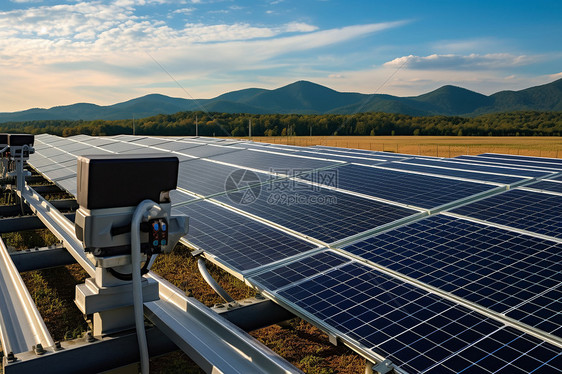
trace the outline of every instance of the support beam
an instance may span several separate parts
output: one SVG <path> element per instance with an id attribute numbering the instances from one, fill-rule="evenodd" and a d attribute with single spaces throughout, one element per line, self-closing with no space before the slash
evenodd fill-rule
<path id="1" fill-rule="evenodd" d="M 41 229 L 45 228 L 45 226 L 38 217 L 31 215 L 27 216 L 6 218 L 0 219 L 0 233 L 16 232 L 28 230 L 32 230 Z M 75 217 L 75 213 L 68 213 L 63 216 L 72 222 L 74 222 Z M 19 205 L 18 207 L 17 207 L 19 212 Z"/>
<path id="2" fill-rule="evenodd" d="M 295 317 L 292 313 L 270 300 L 261 296 L 258 296 L 238 301 L 234 304 L 230 303 L 216 305 L 212 310 L 244 330 L 245 331 L 251 331 L 286 321 Z"/>
<path id="3" fill-rule="evenodd" d="M 10 253 L 11 258 L 19 272 L 43 269 L 68 265 L 76 263 L 76 261 L 64 247 L 47 247 L 45 248 L 29 249 Z"/>
<path id="4" fill-rule="evenodd" d="M 63 245 L 88 274 L 93 277 L 95 276 L 95 267 L 86 256 L 82 243 L 76 237 L 74 224 L 67 219 L 58 211 L 56 207 L 37 194 L 32 188 L 25 186 L 24 191 L 17 191 L 20 196 L 37 215 L 49 230 L 61 241 Z"/>
<path id="5" fill-rule="evenodd" d="M 52 206 L 58 210 L 69 211 L 73 211 L 78 209 L 78 205 L 75 200 L 54 200 L 49 202 Z M 20 205 L 10 205 L 8 206 L 0 206 L 0 217 L 14 217 L 22 215 L 22 211 Z M 30 215 L 34 213 L 28 206 L 24 205 L 23 208 L 23 215 Z"/>
<path id="6" fill-rule="evenodd" d="M 260 343 L 237 327 L 192 298 L 187 297 L 170 283 L 150 272 L 149 277 L 157 280 L 160 285 L 160 300 L 144 303 L 145 316 L 172 340 L 181 349 L 207 373 L 302 373 L 284 359 Z"/>
<path id="7" fill-rule="evenodd" d="M 4 244 L 0 238 L 0 338 L 2 347 L 5 355 L 17 354 L 29 351 L 39 344 L 44 348 L 53 346 L 54 342 L 46 327 L 44 322 L 35 305 Z"/>
<path id="8" fill-rule="evenodd" d="M 56 350 L 51 349 L 39 356 L 32 352 L 28 352 L 16 355 L 17 361 L 9 362 L 4 358 L 4 374 L 23 374 L 34 373 L 51 374 L 80 373 L 86 374 L 103 372 L 138 362 L 139 356 L 136 332 L 127 332 L 129 333 L 98 338 L 90 342 L 83 338 L 60 343 L 60 348 Z M 147 328 L 146 332 L 150 356 L 158 356 L 178 349 L 175 344 L 156 328 Z"/>

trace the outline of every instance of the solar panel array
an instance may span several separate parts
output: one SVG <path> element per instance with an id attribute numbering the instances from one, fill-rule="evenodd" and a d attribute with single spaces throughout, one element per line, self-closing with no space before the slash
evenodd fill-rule
<path id="1" fill-rule="evenodd" d="M 54 183 L 76 194 L 76 157 L 82 154 L 148 154 L 165 152 L 180 158 L 178 189 L 171 194 L 175 213 L 190 216 L 190 232 L 183 241 L 204 252 L 206 257 L 251 284 L 287 308 L 355 348 L 370 360 L 389 359 L 398 372 L 456 373 L 461 371 L 495 373 L 554 372 L 562 367 L 562 160 L 493 154 L 446 159 L 327 147 L 297 147 L 213 138 L 153 137 L 122 135 L 111 137 L 77 136 L 64 138 L 44 134 L 36 137 L 36 152 L 28 162 Z"/>

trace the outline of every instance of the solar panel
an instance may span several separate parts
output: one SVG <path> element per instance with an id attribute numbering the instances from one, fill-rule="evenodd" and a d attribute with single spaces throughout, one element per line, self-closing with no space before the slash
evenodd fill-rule
<path id="1" fill-rule="evenodd" d="M 133 143 L 121 142 L 115 142 L 113 143 L 100 145 L 100 148 L 110 151 L 110 152 L 123 153 L 127 151 L 134 150 L 141 152 L 147 148 L 140 146 Z"/>
<path id="2" fill-rule="evenodd" d="M 225 155 L 228 159 L 229 154 L 239 152 L 243 149 L 241 148 L 237 148 L 225 146 L 209 145 L 204 145 L 204 146 L 185 149 L 181 150 L 180 152 L 187 155 L 194 157 L 209 157 L 219 155 Z"/>
<path id="3" fill-rule="evenodd" d="M 317 246 L 267 225 L 207 201 L 201 201 L 174 208 L 175 214 L 182 213 L 190 217 L 190 231 L 187 238 L 190 242 L 201 248 L 206 252 L 219 258 L 221 262 L 242 273 L 313 249 Z"/>
<path id="4" fill-rule="evenodd" d="M 116 135 L 109 138 L 116 140 L 125 141 L 129 142 L 145 138 L 143 136 L 127 135 Z"/>
<path id="5" fill-rule="evenodd" d="M 502 364 L 491 365 L 485 368 L 486 372 L 518 372 L 520 363 L 516 362 L 522 357 L 537 360 L 536 368 L 542 366 L 545 370 L 555 368 L 548 361 L 558 360 L 562 350 L 514 329 L 507 328 L 497 321 L 378 271 L 364 264 L 342 261 L 339 265 L 333 258 L 337 266 L 327 270 L 323 269 L 315 274 L 308 274 L 294 282 L 272 291 L 277 298 L 299 310 L 310 319 L 332 327 L 334 333 L 357 345 L 389 359 L 402 370 L 419 373 L 428 370 L 443 373 L 456 373 L 469 369 L 484 369 L 478 366 L 481 360 L 492 358 Z M 277 273 L 293 275 L 292 270 L 297 273 L 302 268 L 309 270 L 306 266 L 314 255 L 276 269 Z M 250 282 L 258 285 L 270 271 L 250 278 Z M 494 348 L 482 349 L 482 342 Z M 505 336 L 514 336 L 509 341 Z"/>
<path id="6" fill-rule="evenodd" d="M 497 188 L 497 185 L 486 184 L 412 173 L 355 165 L 345 165 L 337 168 L 311 173 L 300 178 L 323 184 L 333 184 L 333 178 L 337 178 L 337 188 L 356 192 L 403 204 L 430 209 L 464 198 Z"/>
<path id="7" fill-rule="evenodd" d="M 144 138 L 134 139 L 130 141 L 134 144 L 139 144 L 147 146 L 154 146 L 160 144 L 169 142 L 170 140 L 165 138 L 157 137 L 146 137 Z"/>
<path id="8" fill-rule="evenodd" d="M 475 178 L 501 184 L 554 175 L 535 166 L 558 168 L 558 162 L 495 155 L 482 157 L 477 161 L 457 159 L 410 158 L 402 163 L 385 163 L 401 170 L 345 164 L 334 159 L 350 162 L 356 157 L 401 161 L 403 156 L 369 151 L 265 145 L 243 142 L 226 142 L 211 138 L 157 138 L 133 136 L 99 138 L 80 135 L 69 138 L 39 135 L 31 164 L 64 189 L 76 194 L 76 155 L 100 152 L 146 153 L 181 152 L 179 186 L 240 210 L 235 211 L 208 200 L 202 200 L 182 190 L 171 191 L 174 212 L 190 216 L 190 232 L 186 239 L 206 252 L 206 256 L 268 292 L 275 300 L 352 345 L 369 357 L 386 357 L 405 371 L 441 373 L 474 372 L 556 372 L 562 365 L 561 349 L 525 333 L 542 331 L 555 341 L 562 336 L 562 242 L 561 198 L 559 192 L 539 192 L 534 189 L 562 183 L 541 181 L 476 201 L 444 213 L 412 221 L 425 215 L 421 208 L 437 206 L 490 191 L 495 185 L 458 180 Z M 418 207 L 413 209 L 286 178 L 276 178 L 268 172 L 293 176 L 297 174 L 330 186 Z M 321 249 L 315 242 L 347 247 L 335 250 Z M 372 235 L 347 246 L 357 234 Z M 445 177 L 423 175 L 418 172 L 447 173 Z M 389 268 L 393 275 L 375 268 L 374 263 Z M 489 309 L 487 316 L 478 314 L 476 306 Z M 251 172 L 254 178 L 245 177 L 249 167 L 265 172 Z M 503 325 L 504 317 L 514 321 L 509 328 Z M 337 184 L 326 178 L 336 171 Z M 205 157 L 240 167 L 210 162 Z M 408 283 L 401 274 L 417 280 Z M 184 150 L 198 158 L 181 155 Z M 537 330 L 516 325 L 518 321 Z M 238 150 L 242 147 L 264 150 Z"/>
<path id="9" fill-rule="evenodd" d="M 305 235 L 327 243 L 334 242 L 348 237 L 419 213 L 415 210 L 371 200 L 294 181 L 274 181 L 263 186 L 259 194 L 251 196 L 251 199 L 241 200 L 239 196 L 223 195 L 214 198 L 241 210 L 255 215 Z"/>
<path id="10" fill-rule="evenodd" d="M 172 151 L 181 151 L 187 149 L 204 146 L 204 144 L 188 143 L 180 141 L 170 141 L 166 143 L 157 144 L 156 148 L 161 149 Z"/>
<path id="11" fill-rule="evenodd" d="M 478 155 L 481 157 L 487 157 L 501 159 L 521 160 L 526 161 L 549 164 L 554 164 L 558 166 L 562 166 L 562 159 L 556 158 L 539 157 L 519 155 L 504 154 L 488 153 Z"/>
<path id="12" fill-rule="evenodd" d="M 321 146 L 308 147 L 310 148 L 319 150 L 323 152 L 328 152 L 336 154 L 340 154 L 342 153 L 346 154 L 359 155 L 366 155 L 384 159 L 388 161 L 395 161 L 401 159 L 414 157 L 411 155 L 407 155 L 395 153 L 383 152 L 369 150 L 348 148 L 333 147 Z"/>
<path id="13" fill-rule="evenodd" d="M 561 193 L 562 193 L 562 183 L 557 182 L 553 181 L 544 180 L 528 185 L 524 187 L 539 190 Z"/>
<path id="14" fill-rule="evenodd" d="M 383 266 L 490 309 L 562 337 L 562 309 L 556 307 L 562 305 L 562 244 L 555 242 L 458 218 L 441 215 L 436 215 L 386 232 L 347 246 L 343 250 L 362 258 Z M 542 317 L 538 320 L 529 310 L 531 305 L 533 311 Z M 542 298 L 540 303 L 536 301 L 537 296 Z"/>
<path id="15" fill-rule="evenodd" d="M 474 171 L 487 172 L 507 175 L 529 177 L 538 178 L 547 176 L 552 173 L 548 171 L 532 170 L 506 166 L 472 163 L 458 159 L 437 160 L 414 158 L 403 162 L 410 164 L 427 165 L 450 168 L 454 168 L 460 170 Z"/>
<path id="16" fill-rule="evenodd" d="M 452 168 L 438 167 L 427 165 L 419 165 L 400 162 L 392 162 L 382 165 L 382 167 L 398 170 L 413 171 L 437 175 L 449 176 L 468 179 L 500 183 L 509 185 L 523 181 L 529 178 L 481 172 L 461 170 Z"/>
<path id="17" fill-rule="evenodd" d="M 320 160 L 311 158 L 265 152 L 248 150 L 244 150 L 235 153 L 211 157 L 209 159 L 220 161 L 244 167 L 251 168 L 268 172 L 274 172 L 293 175 L 303 171 L 310 171 L 314 169 L 327 167 L 338 164 L 338 162 Z"/>
<path id="18" fill-rule="evenodd" d="M 464 155 L 455 157 L 457 159 L 471 162 L 489 164 L 502 166 L 501 165 L 523 168 L 551 171 L 555 172 L 558 171 L 562 171 L 562 166 L 558 166 L 554 164 L 546 164 L 529 161 L 519 160 L 515 160 L 503 158 L 496 158 Z"/>
<path id="19" fill-rule="evenodd" d="M 562 237 L 562 211 L 560 208 L 562 205 L 562 196 L 519 189 L 514 189 L 504 193 L 486 198 L 451 210 L 451 212 L 461 215 L 541 234 L 559 238 Z"/>
<path id="20" fill-rule="evenodd" d="M 82 138 L 78 141 L 91 145 L 89 146 L 94 146 L 98 147 L 104 145 L 112 144 L 116 144 L 118 142 L 108 137 L 91 137 L 89 138 Z"/>
<path id="21" fill-rule="evenodd" d="M 182 162 L 179 164 L 178 185 L 187 190 L 204 196 L 208 196 L 227 191 L 245 187 L 262 183 L 275 177 L 268 174 L 254 172 L 246 169 L 224 165 L 208 161 L 204 159 L 196 159 L 188 162 Z"/>

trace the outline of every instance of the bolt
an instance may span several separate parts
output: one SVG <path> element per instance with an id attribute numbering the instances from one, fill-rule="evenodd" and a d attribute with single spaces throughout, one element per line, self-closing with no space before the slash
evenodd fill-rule
<path id="1" fill-rule="evenodd" d="M 13 352 L 9 352 L 7 356 L 7 361 L 10 362 L 14 362 L 18 359 L 17 358 L 14 354 Z"/>
<path id="2" fill-rule="evenodd" d="M 33 346 L 33 350 L 34 350 L 36 355 L 41 355 L 45 353 L 45 352 L 44 348 L 43 348 L 41 343 L 36 344 L 38 345 Z"/>
<path id="3" fill-rule="evenodd" d="M 96 340 L 93 336 L 91 332 L 92 331 L 88 331 L 87 333 L 86 331 L 85 338 L 86 342 L 89 342 L 90 343 L 95 341 Z"/>
<path id="4" fill-rule="evenodd" d="M 56 341 L 55 344 L 54 348 L 56 352 L 57 351 L 62 349 L 61 343 L 60 341 Z"/>
<path id="5" fill-rule="evenodd" d="M 260 300 L 264 300 L 265 298 L 261 293 L 257 293 L 255 296 L 256 299 Z"/>

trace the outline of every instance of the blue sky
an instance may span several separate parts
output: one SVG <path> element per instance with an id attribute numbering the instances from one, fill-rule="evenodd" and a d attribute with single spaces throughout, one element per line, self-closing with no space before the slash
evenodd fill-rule
<path id="1" fill-rule="evenodd" d="M 279 0 L 257 1 L 201 0 L 107 0 L 103 1 L 3 0 L 0 5 L 0 112 L 85 102 L 107 105 L 152 93 L 160 93 L 175 97 L 211 98 L 229 91 L 252 87 L 274 89 L 298 80 L 308 80 L 342 91 L 410 96 L 428 92 L 448 83 L 486 94 L 504 90 L 516 90 L 550 82 L 562 77 L 562 1 L 433 1 Z"/>

